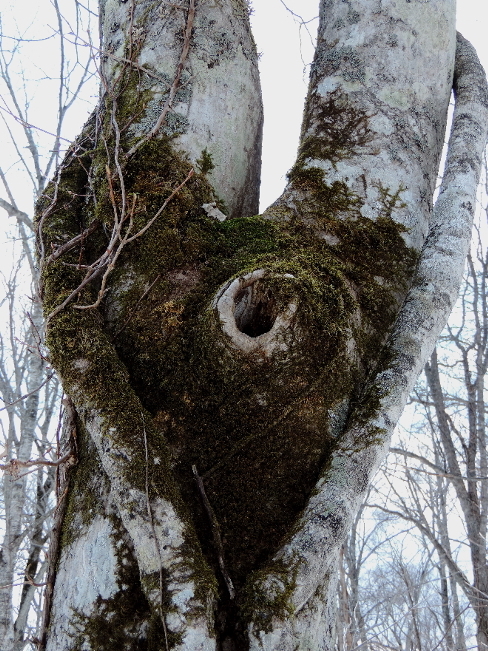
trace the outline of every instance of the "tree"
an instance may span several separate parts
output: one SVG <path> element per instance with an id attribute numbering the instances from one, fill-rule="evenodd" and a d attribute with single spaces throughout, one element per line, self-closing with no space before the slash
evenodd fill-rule
<path id="1" fill-rule="evenodd" d="M 0 84 L 2 97 L 1 128 L 2 154 L 0 164 L 1 208 L 10 219 L 1 245 L 5 260 L 10 256 L 15 263 L 9 277 L 5 277 L 2 268 L 2 314 L 0 336 L 0 391 L 2 403 L 0 410 L 1 441 L 0 468 L 2 472 L 1 492 L 0 547 L 0 635 L 2 651 L 22 651 L 38 635 L 42 616 L 42 593 L 47 567 L 46 551 L 53 513 L 57 466 L 56 426 L 59 409 L 59 384 L 43 353 L 42 336 L 42 306 L 37 297 L 39 277 L 34 248 L 35 236 L 33 218 L 22 210 L 26 195 L 37 198 L 42 194 L 47 180 L 61 160 L 61 149 L 67 114 L 90 76 L 91 56 L 79 51 L 73 52 L 65 39 L 68 18 L 63 17 L 55 0 L 48 19 L 58 27 L 42 34 L 36 20 L 36 38 L 31 40 L 29 31 L 5 23 L 0 15 Z M 42 70 L 44 90 L 43 107 L 53 108 L 51 124 L 44 123 L 44 141 L 32 123 L 39 117 L 29 82 L 32 72 L 22 65 L 22 50 L 35 48 L 40 40 L 45 50 L 55 39 L 60 51 L 53 60 L 55 72 L 49 71 L 49 64 Z M 78 28 L 89 19 L 89 10 L 78 7 L 69 18 L 73 18 L 72 35 L 76 40 Z M 17 167 L 22 178 L 21 191 L 13 179 Z"/>
<path id="2" fill-rule="evenodd" d="M 40 303 L 33 303 L 32 321 L 19 327 L 12 304 L 17 292 L 15 272 L 7 286 L 6 300 L 9 304 L 9 347 L 1 340 L 0 371 L 0 385 L 8 427 L 2 428 L 5 462 L 0 465 L 6 471 L 2 478 L 2 501 L 5 517 L 0 552 L 0 633 L 4 650 L 22 651 L 28 636 L 28 613 L 40 592 L 47 565 L 43 552 L 50 528 L 51 503 L 49 497 L 54 488 L 55 464 L 44 457 L 51 450 L 49 431 L 58 402 L 58 385 L 51 372 L 46 378 L 46 360 L 37 354 L 38 332 L 35 327 L 43 322 Z M 44 461 L 36 467 L 34 478 L 29 476 L 29 463 L 33 450 Z M 12 597 L 16 585 L 22 587 L 16 617 L 12 609 Z M 23 577 L 19 585 L 18 573 Z"/>
<path id="3" fill-rule="evenodd" d="M 457 594 L 459 589 L 472 610 L 476 625 L 477 650 L 482 651 L 488 648 L 488 623 L 487 584 L 488 562 L 486 551 L 488 496 L 485 382 L 487 371 L 487 355 L 488 311 L 486 302 L 487 252 L 478 227 L 477 238 L 468 257 L 466 278 L 458 305 L 439 343 L 425 367 L 425 379 L 416 389 L 415 402 L 419 404 L 418 427 L 428 437 L 423 446 L 415 450 L 404 445 L 391 450 L 404 459 L 402 488 L 398 490 L 398 481 L 392 480 L 387 510 L 414 524 L 420 533 L 437 552 L 442 592 L 445 596 L 445 619 L 451 621 L 453 630 L 457 633 L 456 649 L 464 647 L 461 611 Z"/>
<path id="4" fill-rule="evenodd" d="M 448 651 L 465 651 L 472 646 L 467 645 L 466 638 L 472 636 L 473 618 L 465 599 L 459 598 L 454 577 L 444 563 L 438 560 L 435 547 L 430 540 L 418 532 L 409 517 L 406 517 L 408 529 L 399 529 L 389 495 L 373 514 L 373 518 L 363 517 L 354 523 L 344 549 L 344 561 L 340 577 L 343 585 L 339 592 L 339 608 L 338 629 L 342 630 L 345 643 L 341 648 L 339 639 L 338 649 L 361 649 L 365 651 L 384 649 L 436 649 Z"/>
<path id="5" fill-rule="evenodd" d="M 66 477 L 65 521 L 59 523 L 57 569 L 45 648 L 54 649 L 326 649 L 332 648 L 337 570 L 341 546 L 409 392 L 449 314 L 458 289 L 469 241 L 474 198 L 486 135 L 488 101 L 485 76 L 469 43 L 455 35 L 453 1 L 382 5 L 321 1 L 319 33 L 297 160 L 284 193 L 263 215 L 256 218 L 262 114 L 255 52 L 245 0 L 156 4 L 108 1 L 101 4 L 101 102 L 65 158 L 39 204 L 37 222 L 43 298 L 51 359 L 73 404 L 64 443 L 78 465 Z M 451 87 L 457 98 L 445 172 L 434 211 L 432 206 Z"/>

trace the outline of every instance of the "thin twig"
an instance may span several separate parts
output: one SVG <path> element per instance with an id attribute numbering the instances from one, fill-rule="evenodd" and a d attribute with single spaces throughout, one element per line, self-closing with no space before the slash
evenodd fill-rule
<path id="1" fill-rule="evenodd" d="M 75 37 L 75 41 L 67 41 L 76 46 L 78 41 L 84 46 L 90 48 L 90 50 L 98 53 L 100 57 L 105 57 L 119 63 L 129 64 L 133 68 L 142 72 L 150 77 L 155 79 L 160 82 L 166 81 L 160 75 L 145 67 L 140 65 L 126 57 L 119 57 L 101 48 L 94 46 L 91 42 L 87 41 L 78 35 L 71 33 L 70 35 Z M 181 8 L 186 10 L 186 6 Z M 92 60 L 94 58 L 92 54 L 91 56 Z"/>
<path id="2" fill-rule="evenodd" d="M 393 447 L 388 450 L 394 454 L 398 454 L 408 458 L 411 458 L 431 468 L 435 472 L 429 472 L 420 468 L 408 468 L 417 472 L 421 472 L 429 475 L 443 477 L 449 479 L 460 479 L 466 481 L 484 481 L 488 480 L 488 476 L 466 476 L 459 474 L 447 473 L 441 468 L 424 457 L 408 451 Z"/>
<path id="3" fill-rule="evenodd" d="M 153 217 L 139 232 L 127 239 L 127 243 L 128 243 L 144 234 L 152 225 L 174 197 L 186 184 L 190 180 L 194 174 L 194 169 L 192 168 L 184 180 L 178 187 L 173 190 L 170 196 L 166 199 L 164 203 L 161 207 Z"/>
<path id="4" fill-rule="evenodd" d="M 41 583 L 37 583 L 32 580 L 28 575 L 26 575 L 30 580 L 25 581 L 18 583 L 16 583 L 8 584 L 0 586 L 0 589 L 15 587 L 21 587 L 26 585 L 30 585 L 34 587 L 44 587 L 48 584 L 45 582 Z"/>
<path id="5" fill-rule="evenodd" d="M 32 231 L 34 230 L 33 222 L 26 213 L 20 210 L 6 201 L 0 197 L 0 207 L 4 209 L 7 213 L 9 217 L 13 216 L 23 223 Z"/>
<path id="6" fill-rule="evenodd" d="M 95 220 L 91 225 L 80 234 L 72 238 L 71 240 L 60 246 L 46 259 L 45 264 L 53 262 L 76 246 L 78 243 L 82 242 L 99 227 L 101 223 L 99 220 Z"/>
<path id="7" fill-rule="evenodd" d="M 105 270 L 101 285 L 97 299 L 93 304 L 87 305 L 75 305 L 74 308 L 80 310 L 93 309 L 99 306 L 103 298 L 106 291 L 106 284 L 108 276 L 115 267 L 115 264 L 123 249 L 127 244 L 140 237 L 148 230 L 174 197 L 178 193 L 194 174 L 194 170 L 192 168 L 183 182 L 179 184 L 165 201 L 161 207 L 143 228 L 133 235 L 129 236 L 132 228 L 134 211 L 135 211 L 136 195 L 134 195 L 133 202 L 128 215 L 129 221 L 129 225 L 126 233 L 122 238 L 121 233 L 121 229 L 127 216 L 120 220 L 118 228 L 113 232 L 120 241 L 115 251 L 108 250 L 109 254 L 103 264 Z"/>
<path id="8" fill-rule="evenodd" d="M 75 457 L 71 451 L 56 461 L 50 461 L 42 459 L 38 459 L 25 461 L 21 461 L 17 459 L 11 459 L 8 464 L 0 464 L 0 470 L 4 470 L 16 477 L 18 476 L 20 468 L 26 468 L 42 466 L 46 466 L 57 467 L 69 461 L 71 457 L 74 463 Z"/>
<path id="9" fill-rule="evenodd" d="M 49 205 L 43 212 L 39 220 L 37 229 L 38 231 L 38 240 L 40 264 L 42 268 L 44 262 L 45 254 L 45 250 L 43 238 L 43 229 L 45 221 L 52 211 L 57 202 L 59 187 L 62 171 L 64 170 L 64 166 L 60 165 L 56 173 L 56 177 L 53 183 L 54 188 L 54 192 Z"/>
<path id="10" fill-rule="evenodd" d="M 41 384 L 30 392 L 9 403 L 5 403 L 5 407 L 1 408 L 0 407 L 0 411 L 5 410 L 14 405 L 24 400 L 37 392 L 55 376 L 54 372 L 51 372 Z M 0 400 L 4 401 L 1 397 Z"/>
<path id="11" fill-rule="evenodd" d="M 46 326 L 52 319 L 52 318 L 62 311 L 77 295 L 81 292 L 83 288 L 100 275 L 103 269 L 97 269 L 92 273 L 88 273 L 78 287 L 58 306 L 50 313 L 46 319 Z"/>
<path id="12" fill-rule="evenodd" d="M 54 137 L 57 135 L 40 127 L 32 124 L 31 124 L 15 114 L 7 108 L 0 106 L 0 110 L 4 111 L 6 113 L 26 129 L 33 129 Z M 59 137 L 59 140 L 62 140 L 71 145 L 71 141 L 63 137 Z"/>
<path id="13" fill-rule="evenodd" d="M 208 499 L 202 479 L 198 474 L 196 466 L 192 464 L 192 469 L 202 501 L 210 521 L 215 549 L 216 548 L 219 566 L 231 600 L 235 599 L 235 590 L 229 574 L 225 566 L 224 557 L 224 551 L 220 531 L 220 527 L 215 513 Z"/>

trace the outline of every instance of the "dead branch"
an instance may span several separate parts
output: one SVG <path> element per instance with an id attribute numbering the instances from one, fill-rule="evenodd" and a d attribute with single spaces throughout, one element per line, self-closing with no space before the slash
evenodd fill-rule
<path id="1" fill-rule="evenodd" d="M 434 472 L 429 472 L 419 468 L 411 469 L 425 474 L 442 477 L 449 479 L 459 479 L 467 481 L 484 481 L 488 480 L 488 476 L 464 476 L 460 474 L 446 473 L 444 469 L 431 462 L 423 456 L 397 448 L 392 447 L 389 451 L 395 454 L 401 455 L 407 458 L 411 458 L 420 462 L 421 463 L 426 465 L 431 468 Z"/>
<path id="2" fill-rule="evenodd" d="M 44 587 L 48 584 L 44 582 L 42 583 L 35 583 L 30 577 L 26 577 L 29 579 L 23 582 L 8 584 L 0 586 L 0 589 L 3 589 L 13 587 L 22 587 L 25 585 L 30 585 L 34 587 Z"/>
<path id="3" fill-rule="evenodd" d="M 0 207 L 4 209 L 7 213 L 9 217 L 14 216 L 20 221 L 24 223 L 31 230 L 33 230 L 33 224 L 32 222 L 26 213 L 18 209 L 0 197 Z"/>
<path id="4" fill-rule="evenodd" d="M 75 455 L 69 452 L 56 461 L 50 461 L 43 459 L 38 459 L 25 461 L 21 461 L 17 459 L 12 459 L 6 464 L 0 464 L 0 470 L 3 470 L 14 477 L 19 478 L 20 470 L 26 468 L 45 466 L 57 467 L 65 463 L 72 465 L 75 463 Z"/>
<path id="5" fill-rule="evenodd" d="M 231 600 L 235 599 L 235 590 L 230 576 L 225 566 L 224 557 L 224 551 L 220 531 L 220 527 L 215 513 L 206 494 L 202 478 L 198 474 L 196 466 L 192 464 L 192 469 L 203 504 L 209 518 L 211 526 L 214 544 L 217 554 L 219 566 Z"/>
<path id="6" fill-rule="evenodd" d="M 150 77 L 155 79 L 160 82 L 164 81 L 160 75 L 149 69 L 136 63 L 125 57 L 119 57 L 101 48 L 96 47 L 92 43 L 85 40 L 78 35 L 70 33 L 69 35 L 75 36 L 75 42 L 67 41 L 76 46 L 79 41 L 83 46 L 88 47 L 92 50 L 98 53 L 100 57 L 105 57 L 117 62 L 128 64 L 133 68 L 142 72 Z M 186 7 L 179 7 L 182 9 L 186 9 Z"/>
<path id="7" fill-rule="evenodd" d="M 40 127 L 30 123 L 26 121 L 20 117 L 16 115 L 11 111 L 7 108 L 0 106 L 0 110 L 4 111 L 6 113 L 22 126 L 26 129 L 32 129 L 46 134 L 50 136 L 56 137 L 57 135 Z M 71 141 L 63 137 L 58 138 L 70 144 Z"/>
<path id="8" fill-rule="evenodd" d="M 46 260 L 46 264 L 53 262 L 66 253 L 72 249 L 78 244 L 82 242 L 99 227 L 101 223 L 99 220 L 96 220 L 80 234 L 76 236 L 69 241 L 64 244 L 59 246 Z"/>
<path id="9" fill-rule="evenodd" d="M 115 267 L 115 264 L 123 249 L 127 244 L 140 237 L 148 230 L 174 197 L 186 184 L 195 173 L 192 168 L 186 177 L 171 193 L 160 208 L 144 227 L 134 234 L 130 235 L 133 224 L 133 217 L 137 198 L 134 194 L 132 204 L 128 214 L 119 215 L 112 189 L 109 193 L 113 202 L 115 219 L 109 245 L 103 254 L 91 265 L 87 267 L 87 272 L 82 282 L 46 319 L 47 323 L 62 310 L 91 282 L 103 274 L 101 286 L 97 299 L 92 305 L 76 305 L 72 307 L 80 310 L 93 309 L 99 306 L 105 294 L 108 276 Z M 122 235 L 123 227 L 128 218 L 129 222 L 126 232 Z"/>

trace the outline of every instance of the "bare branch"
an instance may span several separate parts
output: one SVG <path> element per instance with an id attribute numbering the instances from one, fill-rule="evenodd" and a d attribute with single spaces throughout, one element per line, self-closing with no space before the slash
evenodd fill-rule
<path id="1" fill-rule="evenodd" d="M 57 467 L 65 463 L 72 466 L 75 462 L 75 457 L 71 451 L 56 461 L 51 461 L 43 459 L 38 459 L 25 461 L 21 461 L 17 459 L 11 459 L 8 464 L 0 464 L 0 470 L 4 470 L 13 476 L 18 477 L 21 469 L 42 466 Z"/>
<path id="2" fill-rule="evenodd" d="M 99 220 L 95 220 L 91 225 L 80 234 L 76 236 L 69 241 L 64 244 L 59 246 L 46 260 L 45 264 L 49 264 L 53 262 L 66 253 L 71 250 L 79 244 L 80 244 L 102 224 Z"/>
<path id="3" fill-rule="evenodd" d="M 0 199 L 0 207 L 6 211 L 9 216 L 13 216 L 23 223 L 32 231 L 34 230 L 33 223 L 26 213 L 20 210 L 1 198 Z"/>
<path id="4" fill-rule="evenodd" d="M 213 539 L 218 558 L 219 566 L 231 600 L 235 599 L 235 590 L 230 576 L 225 565 L 224 558 L 224 550 L 220 531 L 220 527 L 215 513 L 208 499 L 205 489 L 203 481 L 199 474 L 195 465 L 192 465 L 192 471 L 197 484 L 200 495 L 211 525 Z"/>
<path id="5" fill-rule="evenodd" d="M 40 385 L 28 393 L 23 395 L 17 399 L 12 402 L 6 403 L 6 407 L 0 408 L 0 412 L 24 400 L 30 396 L 36 393 L 52 379 L 54 375 L 52 371 Z M 5 402 L 1 397 L 0 400 Z"/>

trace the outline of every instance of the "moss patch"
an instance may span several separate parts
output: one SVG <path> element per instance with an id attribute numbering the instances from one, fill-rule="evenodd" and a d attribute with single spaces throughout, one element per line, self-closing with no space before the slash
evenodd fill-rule
<path id="1" fill-rule="evenodd" d="M 315 90 L 308 94 L 304 121 L 302 127 L 302 138 L 297 161 L 299 165 L 307 159 L 329 160 L 334 166 L 341 159 L 355 155 L 359 151 L 364 151 L 372 141 L 372 135 L 369 129 L 369 120 L 371 116 L 353 106 L 344 91 L 336 90 L 332 92 L 325 99 Z"/>
<path id="2" fill-rule="evenodd" d="M 401 205 L 401 189 L 379 188 L 381 202 L 375 221 L 361 216 L 361 200 L 343 183 L 328 184 L 321 170 L 307 164 L 311 156 L 327 153 L 334 161 L 328 134 L 321 141 L 304 143 L 303 153 L 289 175 L 302 215 L 283 209 L 273 221 L 259 216 L 220 222 L 209 219 L 201 205 L 218 200 L 206 178 L 204 157 L 201 168 L 174 198 L 150 229 L 124 249 L 109 280 L 108 291 L 100 310 L 78 311 L 71 305 L 50 321 L 47 338 L 54 365 L 60 373 L 66 390 L 103 414 L 103 432 L 129 451 L 132 459 L 124 479 L 128 484 L 145 491 L 146 468 L 140 428 L 146 427 L 150 457 L 160 460 L 149 468 L 150 493 L 170 499 L 188 525 L 188 556 L 203 594 L 216 588 L 204 557 L 221 580 L 208 517 L 195 485 L 191 468 L 196 465 L 221 528 L 227 568 L 240 594 L 249 576 L 269 559 L 298 516 L 340 437 L 343 425 L 361 398 L 361 384 L 377 363 L 378 354 L 408 284 L 416 256 L 403 244 L 402 229 L 391 216 Z M 113 217 L 112 197 L 121 211 L 123 190 L 115 175 L 108 182 L 99 145 L 87 137 L 82 158 L 73 150 L 66 159 L 56 204 L 44 222 L 45 249 L 81 232 L 96 217 L 105 225 L 84 244 L 42 270 L 45 309 L 48 314 L 81 282 L 84 272 L 75 265 L 94 261 L 105 248 Z M 217 291 L 228 279 L 264 268 L 263 291 L 277 313 L 293 301 L 298 306 L 288 333 L 288 350 L 267 358 L 242 354 L 229 345 L 211 303 Z M 132 216 L 134 232 L 146 225 L 172 191 L 188 175 L 189 163 L 173 149 L 170 137 L 145 144 L 124 168 L 125 204 L 134 206 Z M 351 134 L 336 145 L 336 158 L 368 140 L 363 118 L 346 113 Z M 90 286 L 76 299 L 85 304 L 93 301 L 98 287 Z M 89 190 L 87 170 L 91 165 L 96 202 L 84 200 Z M 277 608 L 287 608 L 286 589 L 275 604 Z M 192 537 L 195 526 L 200 545 Z"/>
<path id="3" fill-rule="evenodd" d="M 272 563 L 267 566 L 265 571 L 253 571 L 249 577 L 248 585 L 244 591 L 243 598 L 242 614 L 245 619 L 251 622 L 255 631 L 267 633 L 271 631 L 273 618 L 285 620 L 294 614 L 294 609 L 291 599 L 296 586 L 296 568 L 284 564 Z M 252 587 L 251 591 L 248 586 Z"/>

